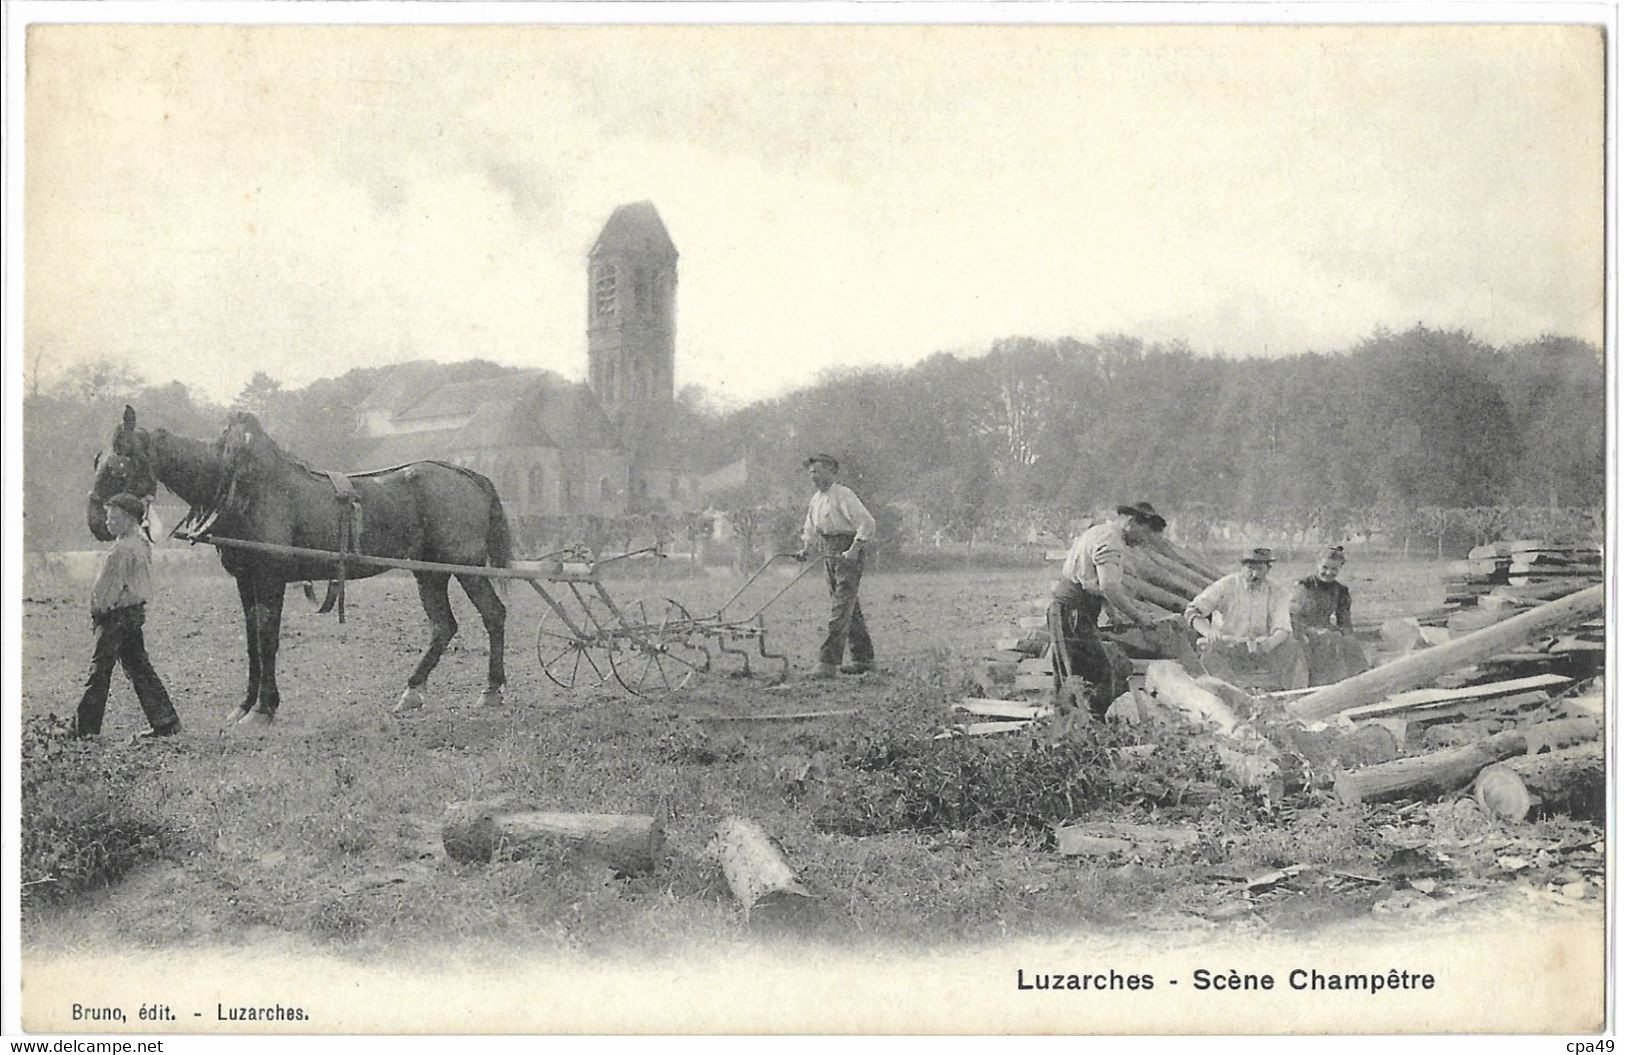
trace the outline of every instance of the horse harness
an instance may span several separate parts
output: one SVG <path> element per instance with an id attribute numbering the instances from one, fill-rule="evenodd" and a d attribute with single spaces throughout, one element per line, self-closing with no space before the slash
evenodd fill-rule
<path id="1" fill-rule="evenodd" d="M 355 553 L 356 540 L 363 530 L 363 511 L 359 496 L 350 477 L 338 471 L 322 470 L 334 488 L 338 523 L 336 547 L 338 571 L 335 579 L 329 581 L 326 595 L 317 614 L 325 614 L 337 607 L 339 623 L 345 622 L 344 592 L 347 575 L 347 556 Z"/>

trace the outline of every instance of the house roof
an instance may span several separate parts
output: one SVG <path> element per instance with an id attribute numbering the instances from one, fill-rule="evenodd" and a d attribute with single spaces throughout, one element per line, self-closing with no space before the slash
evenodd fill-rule
<path id="1" fill-rule="evenodd" d="M 589 256 L 611 253 L 635 252 L 644 253 L 654 252 L 676 258 L 677 251 L 654 205 L 650 200 L 620 205 L 613 211 L 590 251 Z"/>

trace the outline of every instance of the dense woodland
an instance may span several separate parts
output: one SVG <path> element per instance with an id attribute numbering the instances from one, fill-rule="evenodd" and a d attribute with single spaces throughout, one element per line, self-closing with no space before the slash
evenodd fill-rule
<path id="1" fill-rule="evenodd" d="M 1265 535 L 1344 538 L 1379 531 L 1394 539 L 1471 541 L 1510 533 L 1600 530 L 1606 471 L 1605 361 L 1598 347 L 1558 336 L 1497 348 L 1461 332 L 1416 328 L 1404 333 L 1378 332 L 1348 350 L 1270 358 L 1223 358 L 1115 335 L 1089 341 L 1010 338 L 977 355 L 938 354 L 910 368 L 835 371 L 788 395 L 741 408 L 717 408 L 694 388 L 681 393 L 672 424 L 672 445 L 706 468 L 749 454 L 754 470 L 750 486 L 715 498 L 718 508 L 739 512 L 796 506 L 805 487 L 799 459 L 813 449 L 840 456 L 845 477 L 880 511 L 894 542 L 1013 542 L 1043 531 L 1062 536 L 1079 516 L 1122 497 L 1150 500 L 1173 516 L 1176 531 L 1198 543 L 1228 523 Z M 205 401 L 178 382 L 156 383 L 114 359 L 94 368 L 51 376 L 36 362 L 24 380 L 26 542 L 32 550 L 86 546 L 82 507 L 94 454 L 105 444 L 126 401 L 135 404 L 144 423 L 200 437 L 217 433 L 229 408 L 253 409 L 286 447 L 315 464 L 354 470 L 354 412 L 388 368 L 360 369 L 292 391 L 259 373 L 227 408 Z M 447 382 L 500 374 L 508 368 L 474 360 L 446 366 Z"/>

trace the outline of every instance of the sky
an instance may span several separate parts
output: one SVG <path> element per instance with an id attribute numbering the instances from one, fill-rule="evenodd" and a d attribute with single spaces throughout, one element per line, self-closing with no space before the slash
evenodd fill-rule
<path id="1" fill-rule="evenodd" d="M 178 380 L 227 401 L 258 370 L 294 387 L 353 368 L 414 359 L 486 359 L 586 378 L 586 252 L 616 204 L 653 200 L 679 249 L 676 380 L 733 405 L 785 392 L 835 368 L 910 364 L 941 350 L 974 355 L 1001 338 L 1131 334 L 1224 355 L 1270 355 L 1343 349 L 1379 328 L 1458 327 L 1499 345 L 1553 333 L 1603 343 L 1603 53 L 1600 32 L 1576 27 L 1046 26 L 34 26 L 29 29 L 24 113 L 24 354 L 49 377 L 95 359 L 123 359 L 155 383 Z"/>

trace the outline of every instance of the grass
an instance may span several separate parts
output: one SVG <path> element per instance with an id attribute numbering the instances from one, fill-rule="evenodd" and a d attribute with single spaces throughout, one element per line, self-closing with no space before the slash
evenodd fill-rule
<path id="1" fill-rule="evenodd" d="M 611 687 L 566 694 L 543 679 L 527 640 L 542 608 L 528 589 L 510 589 L 509 707 L 492 711 L 473 704 L 485 670 L 483 633 L 466 599 L 455 601 L 463 634 L 431 682 L 430 706 L 405 720 L 386 713 L 426 633 L 409 578 L 389 577 L 351 584 L 346 625 L 313 614 L 291 593 L 281 656 L 283 712 L 268 738 L 220 735 L 217 716 L 240 696 L 242 647 L 235 596 L 223 575 L 163 579 L 148 622 L 148 644 L 188 726 L 176 741 L 138 747 L 120 742 L 142 722 L 127 687 L 115 686 L 104 743 L 63 747 L 52 776 L 24 798 L 25 841 L 85 821 L 83 782 L 99 788 L 98 808 L 128 839 L 61 897 L 29 896 L 23 920 L 34 946 L 98 939 L 145 944 L 258 942 L 270 934 L 363 958 L 452 948 L 499 959 L 515 947 L 599 951 L 694 949 L 744 940 L 750 931 L 704 848 L 721 817 L 736 812 L 761 821 L 832 909 L 818 936 L 844 943 L 937 943 L 1053 933 L 1056 926 L 1134 929 L 1165 913 L 1198 911 L 1231 895 L 1208 872 L 1218 862 L 1260 869 L 1308 861 L 1372 868 L 1390 849 L 1363 814 L 1312 802 L 1273 816 L 1233 791 L 1196 810 L 1167 789 L 1212 775 L 1202 743 L 1169 743 L 1149 759 L 1126 762 L 1130 735 L 1092 730 L 996 741 L 932 740 L 974 659 L 1043 593 L 1045 573 L 1001 572 L 972 575 L 871 575 L 863 598 L 887 673 L 769 690 L 762 682 L 709 676 L 670 700 L 632 701 Z M 502 793 L 548 809 L 657 814 L 666 828 L 670 858 L 652 875 L 622 880 L 561 854 L 467 866 L 444 859 L 437 836 L 446 805 Z M 67 586 L 30 582 L 24 607 L 24 711 L 34 723 L 63 710 L 89 651 L 81 604 Z M 1124 861 L 1061 858 L 1045 847 L 1046 825 L 1073 817 L 1195 825 L 1202 837 L 1194 852 Z M 825 611 L 821 584 L 802 582 L 769 613 L 770 643 L 790 647 L 804 670 Z M 715 611 L 739 580 L 708 577 L 677 583 L 613 583 L 616 598 L 670 594 L 697 612 Z M 1377 591 L 1361 575 L 1383 576 L 1388 604 L 1426 607 L 1428 583 L 1412 568 L 1352 568 L 1356 602 Z M 810 723 L 709 722 L 690 716 L 856 707 L 855 717 Z"/>

